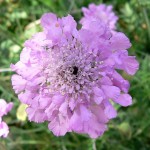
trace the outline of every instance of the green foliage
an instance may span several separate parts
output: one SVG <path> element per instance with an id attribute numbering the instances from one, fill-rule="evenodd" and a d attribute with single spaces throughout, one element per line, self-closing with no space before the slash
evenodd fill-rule
<path id="1" fill-rule="evenodd" d="M 93 2 L 98 4 L 102 2 L 102 0 L 0 0 L 0 98 L 4 98 L 8 101 L 13 101 L 15 104 L 13 111 L 4 119 L 10 124 L 10 133 L 7 139 L 0 139 L 0 150 L 93 150 L 93 141 L 86 136 L 73 133 L 69 133 L 63 137 L 55 137 L 47 128 L 47 123 L 41 124 L 30 123 L 28 120 L 23 122 L 17 119 L 16 112 L 20 104 L 12 89 L 10 78 L 13 72 L 9 72 L 9 65 L 18 61 L 20 52 L 23 47 L 23 42 L 37 32 L 40 31 L 39 19 L 44 12 L 48 12 L 50 11 L 55 13 L 59 16 L 63 16 L 69 14 L 73 15 L 78 22 L 82 15 L 81 10 L 83 6 L 87 7 L 89 3 Z M 108 130 L 103 136 L 96 140 L 96 145 L 98 150 L 149 150 L 150 148 L 150 104 L 150 26 L 150 1 L 148 0 L 105 0 L 106 3 L 114 5 L 114 10 L 119 17 L 118 30 L 124 32 L 130 39 L 133 47 L 128 51 L 132 55 L 136 55 L 140 63 L 140 69 L 134 78 L 123 74 L 125 78 L 129 79 L 131 83 L 131 87 L 130 92 L 133 97 L 133 105 L 128 108 L 123 108 L 119 106 L 116 106 L 118 112 L 118 117 L 110 122 Z"/>

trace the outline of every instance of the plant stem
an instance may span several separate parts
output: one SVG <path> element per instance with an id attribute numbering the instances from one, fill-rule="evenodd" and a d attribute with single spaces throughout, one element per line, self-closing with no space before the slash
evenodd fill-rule
<path id="1" fill-rule="evenodd" d="M 96 147 L 96 140 L 94 138 L 92 141 L 92 148 L 93 150 L 97 150 Z"/>
<path id="2" fill-rule="evenodd" d="M 145 20 L 145 21 L 147 25 L 148 31 L 149 39 L 150 41 L 150 22 L 148 18 L 147 12 L 145 8 L 143 8 L 143 13 Z"/>
<path id="3" fill-rule="evenodd" d="M 150 21 L 148 17 L 148 15 L 146 9 L 142 6 L 141 5 L 140 0 L 137 0 L 137 1 L 139 5 L 142 10 L 143 15 L 148 29 L 148 37 L 150 41 Z"/>
<path id="4" fill-rule="evenodd" d="M 13 71 L 9 68 L 2 68 L 1 70 L 0 68 L 0 73 L 3 72 L 9 72 Z"/>
<path id="5" fill-rule="evenodd" d="M 67 150 L 67 149 L 64 143 L 66 142 L 64 140 L 62 136 L 60 139 L 60 142 L 62 150 Z"/>

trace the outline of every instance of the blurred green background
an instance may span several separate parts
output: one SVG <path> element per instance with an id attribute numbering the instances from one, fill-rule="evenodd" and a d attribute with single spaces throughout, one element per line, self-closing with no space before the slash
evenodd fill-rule
<path id="1" fill-rule="evenodd" d="M 83 6 L 87 6 L 92 2 L 97 4 L 104 3 L 113 5 L 115 13 L 119 16 L 119 21 L 117 25 L 117 30 L 125 33 L 130 39 L 133 47 L 128 50 L 131 55 L 136 55 L 140 63 L 140 69 L 134 77 L 128 76 L 123 73 L 123 76 L 131 82 L 130 94 L 133 96 L 133 105 L 128 108 L 123 108 L 117 105 L 116 108 L 118 112 L 118 117 L 109 123 L 109 128 L 102 137 L 96 140 L 97 150 L 150 150 L 150 0 L 75 0 L 0 0 L 0 98 L 5 98 L 8 102 L 10 101 L 14 102 L 14 109 L 3 119 L 10 125 L 10 132 L 8 138 L 4 139 L 0 139 L 0 150 L 92 150 L 92 140 L 85 135 L 81 135 L 73 133 L 69 133 L 63 137 L 55 137 L 47 128 L 47 123 L 38 124 L 25 120 L 24 106 L 20 105 L 16 95 L 12 89 L 10 78 L 13 73 L 10 71 L 9 67 L 11 63 L 16 63 L 19 59 L 19 55 L 22 49 L 24 41 L 40 30 L 39 19 L 44 12 L 55 12 L 59 17 L 69 14 L 73 15 L 77 21 L 82 17 L 81 9 Z"/>

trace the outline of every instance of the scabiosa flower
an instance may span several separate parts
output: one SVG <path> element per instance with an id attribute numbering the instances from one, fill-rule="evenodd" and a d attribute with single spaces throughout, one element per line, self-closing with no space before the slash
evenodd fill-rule
<path id="1" fill-rule="evenodd" d="M 123 106 L 127 106 L 132 103 L 131 96 L 127 94 L 129 87 L 129 82 L 122 77 L 117 71 L 116 69 L 124 70 L 129 74 L 133 75 L 138 70 L 138 62 L 136 61 L 134 56 L 128 56 L 127 50 L 131 45 L 127 37 L 122 33 L 116 33 L 112 35 L 110 30 L 104 22 L 98 20 L 92 21 L 88 26 L 84 26 L 79 30 L 76 29 L 76 23 L 72 16 L 68 15 L 67 17 L 57 18 L 55 14 L 47 13 L 41 17 L 41 24 L 43 28 L 43 32 L 37 33 L 30 39 L 25 42 L 23 51 L 21 52 L 20 59 L 15 65 L 11 65 L 12 70 L 18 73 L 12 76 L 12 82 L 13 88 L 18 95 L 19 100 L 23 103 L 28 105 L 26 110 L 30 121 L 40 123 L 45 121 L 49 121 L 48 128 L 57 136 L 64 135 L 68 132 L 87 133 L 92 139 L 102 135 L 107 128 L 107 122 L 118 114 L 111 103 L 111 101 L 115 102 Z"/>
<path id="2" fill-rule="evenodd" d="M 7 125 L 3 120 L 2 122 L 2 118 L 5 114 L 6 116 L 8 112 L 12 109 L 13 105 L 13 103 L 12 102 L 8 103 L 6 103 L 6 101 L 2 99 L 0 99 L 0 137 L 7 137 L 8 133 L 9 133 L 9 129 Z"/>
<path id="3" fill-rule="evenodd" d="M 88 8 L 83 7 L 82 10 L 84 16 L 80 21 L 81 24 L 84 25 L 90 24 L 90 22 L 96 19 L 100 20 L 109 26 L 110 29 L 112 30 L 116 29 L 116 23 L 118 19 L 118 18 L 112 10 L 113 9 L 112 5 L 108 5 L 108 6 L 104 4 L 97 5 L 93 4 L 90 4 Z"/>

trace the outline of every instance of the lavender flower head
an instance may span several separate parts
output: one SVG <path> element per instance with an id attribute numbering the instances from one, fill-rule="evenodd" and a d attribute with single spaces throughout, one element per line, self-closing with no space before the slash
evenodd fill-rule
<path id="1" fill-rule="evenodd" d="M 3 120 L 2 122 L 2 118 L 5 114 L 6 116 L 8 112 L 12 109 L 13 105 L 13 103 L 12 102 L 8 103 L 6 103 L 6 101 L 2 99 L 0 99 L 0 137 L 7 137 L 8 133 L 9 133 L 9 129 L 7 125 Z"/>
<path id="2" fill-rule="evenodd" d="M 100 20 L 109 26 L 110 29 L 112 30 L 116 29 L 116 23 L 118 19 L 118 18 L 112 10 L 113 9 L 112 5 L 106 6 L 108 5 L 102 4 L 98 5 L 92 4 L 90 4 L 88 8 L 83 7 L 82 10 L 84 16 L 80 21 L 80 22 L 82 25 L 86 25 L 90 23 L 92 21 L 96 19 Z"/>
<path id="3" fill-rule="evenodd" d="M 43 32 L 37 33 L 30 39 L 25 42 L 23 51 L 21 52 L 20 59 L 15 65 L 11 65 L 12 70 L 18 73 L 12 76 L 12 82 L 13 88 L 18 95 L 19 100 L 23 103 L 28 105 L 27 112 L 30 121 L 33 121 L 39 123 L 47 121 L 49 122 L 48 127 L 56 136 L 60 136 L 64 135 L 68 132 L 74 132 L 88 134 L 92 139 L 102 135 L 107 128 L 107 122 L 118 115 L 111 102 L 117 103 L 123 106 L 131 105 L 132 99 L 128 92 L 129 86 L 129 82 L 122 77 L 116 70 L 117 69 L 123 70 L 130 75 L 134 75 L 138 68 L 138 62 L 136 61 L 134 56 L 129 56 L 127 50 L 131 45 L 127 37 L 122 33 L 116 33 L 112 35 L 110 29 L 106 24 L 99 20 L 91 21 L 88 26 L 84 26 L 78 31 L 76 27 L 77 25 L 72 16 L 68 15 L 67 17 L 57 18 L 55 14 L 47 13 L 41 17 L 41 24 L 43 28 Z"/>

